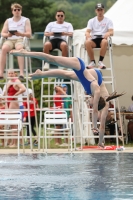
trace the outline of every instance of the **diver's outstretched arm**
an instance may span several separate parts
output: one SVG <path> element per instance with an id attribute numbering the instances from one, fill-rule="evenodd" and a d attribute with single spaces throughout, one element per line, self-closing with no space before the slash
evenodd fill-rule
<path id="1" fill-rule="evenodd" d="M 35 58 L 42 60 L 44 60 L 46 62 L 54 65 L 63 67 L 77 70 L 80 70 L 80 64 L 78 58 L 74 57 L 70 57 L 54 56 L 44 53 L 40 52 L 29 52 L 23 49 L 20 50 L 12 50 L 11 49 L 10 54 L 12 54 L 16 56 L 30 57 Z"/>
<path id="2" fill-rule="evenodd" d="M 56 77 L 65 79 L 69 79 L 77 81 L 79 81 L 78 77 L 77 76 L 74 71 L 70 71 L 59 69 L 52 70 L 46 71 L 42 71 L 39 69 L 37 70 L 36 71 L 36 72 L 32 74 L 29 74 L 29 76 L 30 76 L 32 80 L 37 79 L 45 78 L 50 77 Z"/>

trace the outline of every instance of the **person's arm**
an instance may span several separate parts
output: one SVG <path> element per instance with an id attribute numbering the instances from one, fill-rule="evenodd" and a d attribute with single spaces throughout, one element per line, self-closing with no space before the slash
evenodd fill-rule
<path id="1" fill-rule="evenodd" d="M 93 83 L 92 81 L 92 86 L 91 86 L 93 91 L 94 91 L 93 105 L 92 118 L 93 128 L 96 129 L 97 129 L 97 125 L 98 113 L 98 105 L 100 97 L 100 88 L 96 82 Z"/>
<path id="2" fill-rule="evenodd" d="M 91 31 L 90 29 L 87 29 L 85 33 L 86 39 L 86 40 L 91 39 L 91 33 L 90 35 Z"/>
<path id="3" fill-rule="evenodd" d="M 57 86 L 54 88 L 57 88 L 61 95 L 67 95 L 66 93 L 61 87 Z M 63 97 L 64 97 L 65 96 L 63 96 Z"/>
<path id="4" fill-rule="evenodd" d="M 113 23 L 111 20 L 109 20 L 108 25 L 108 31 L 105 33 L 104 38 L 106 39 L 111 36 L 113 36 L 114 32 Z"/>
<path id="5" fill-rule="evenodd" d="M 70 22 L 68 28 L 67 32 L 62 32 L 62 37 L 63 35 L 68 36 L 73 36 L 73 27 L 71 23 Z"/>
<path id="6" fill-rule="evenodd" d="M 60 35 L 65 36 L 73 36 L 73 32 L 62 32 L 62 34 Z"/>
<path id="7" fill-rule="evenodd" d="M 32 33 L 30 20 L 28 18 L 25 23 L 25 32 L 23 33 L 19 32 L 15 32 L 16 37 L 17 36 L 26 37 L 30 38 Z"/>
<path id="8" fill-rule="evenodd" d="M 26 90 L 26 88 L 24 84 L 23 84 L 18 80 L 17 79 L 15 86 L 14 87 L 18 90 L 15 94 L 14 96 L 18 96 L 20 94 L 24 93 Z"/>
<path id="9" fill-rule="evenodd" d="M 8 20 L 6 20 L 4 24 L 1 32 L 1 36 L 5 38 L 12 37 L 12 34 L 9 32 L 8 27 Z"/>
<path id="10" fill-rule="evenodd" d="M 35 99 L 36 103 L 35 103 L 37 110 L 39 108 L 38 101 L 35 97 Z"/>
<path id="11" fill-rule="evenodd" d="M 109 29 L 108 32 L 105 33 L 104 38 L 105 39 L 106 39 L 111 36 L 113 36 L 114 32 L 113 29 Z"/>
<path id="12" fill-rule="evenodd" d="M 54 33 L 52 32 L 51 31 L 52 22 L 50 22 L 46 27 L 45 31 L 44 32 L 44 36 L 54 36 Z"/>

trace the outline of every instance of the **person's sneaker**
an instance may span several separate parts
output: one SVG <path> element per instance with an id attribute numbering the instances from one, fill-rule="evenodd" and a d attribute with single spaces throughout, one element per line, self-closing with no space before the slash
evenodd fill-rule
<path id="1" fill-rule="evenodd" d="M 0 80 L 4 80 L 4 77 L 2 76 L 0 76 Z"/>
<path id="2" fill-rule="evenodd" d="M 106 67 L 102 61 L 98 61 L 98 68 L 102 69 L 106 69 Z"/>
<path id="3" fill-rule="evenodd" d="M 25 81 L 24 76 L 20 75 L 19 78 L 20 81 Z"/>
<path id="4" fill-rule="evenodd" d="M 43 71 L 48 71 L 49 69 L 49 63 L 45 63 L 43 67 Z"/>
<path id="5" fill-rule="evenodd" d="M 89 65 L 86 66 L 87 69 L 91 69 L 96 67 L 96 65 L 94 61 L 91 61 Z"/>
<path id="6" fill-rule="evenodd" d="M 66 143 L 64 143 L 59 146 L 61 147 L 66 147 L 67 146 L 68 148 L 68 144 Z"/>

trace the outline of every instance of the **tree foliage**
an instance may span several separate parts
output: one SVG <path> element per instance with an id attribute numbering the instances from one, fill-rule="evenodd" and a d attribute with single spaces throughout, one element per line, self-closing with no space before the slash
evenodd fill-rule
<path id="1" fill-rule="evenodd" d="M 28 17 L 31 21 L 32 29 L 33 33 L 36 32 L 43 32 L 45 28 L 48 23 L 55 20 L 55 14 L 57 10 L 62 9 L 65 11 L 66 15 L 66 21 L 71 22 L 73 25 L 74 29 L 80 29 L 85 28 L 89 19 L 95 16 L 95 5 L 100 1 L 98 0 L 48 0 L 31 0 L 33 1 L 27 0 L 28 1 L 17 0 L 16 2 L 21 4 L 23 7 L 22 15 Z M 4 22 L 7 18 L 12 17 L 12 13 L 10 8 L 12 3 L 15 1 L 11 0 L 0 0 L 0 11 L 1 9 L 0 16 L 0 28 L 2 28 Z M 104 4 L 105 5 L 105 9 L 106 11 L 117 1 L 115 0 L 101 0 L 100 2 Z"/>
<path id="2" fill-rule="evenodd" d="M 54 13 L 51 12 L 51 11 L 53 4 L 54 3 L 47 1 L 49 0 L 38 0 L 26 1 L 18 0 L 14 2 L 16 2 L 22 5 L 23 9 L 22 10 L 22 15 L 29 18 L 31 22 L 32 30 L 33 32 L 37 32 L 44 31 L 45 27 L 49 21 L 54 18 Z M 12 0 L 0 0 L 0 11 L 1 9 L 0 16 L 0 27 L 2 28 L 4 22 L 7 18 L 12 17 L 11 4 L 14 3 Z"/>

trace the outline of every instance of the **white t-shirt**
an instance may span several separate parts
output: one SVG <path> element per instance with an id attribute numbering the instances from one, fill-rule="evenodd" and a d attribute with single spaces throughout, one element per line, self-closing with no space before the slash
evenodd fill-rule
<path id="1" fill-rule="evenodd" d="M 130 112 L 133 112 L 133 104 L 131 104 L 128 108 L 129 113 Z"/>
<path id="2" fill-rule="evenodd" d="M 93 40 L 94 39 L 97 37 L 94 35 L 100 35 L 104 36 L 106 32 L 108 32 L 109 29 L 113 29 L 113 23 L 109 18 L 105 17 L 104 17 L 102 21 L 98 21 L 98 20 L 97 16 L 89 20 L 87 25 L 87 29 L 90 29 L 91 31 L 91 35 Z"/>
<path id="3" fill-rule="evenodd" d="M 0 94 L 2 95 L 3 92 L 1 86 L 0 89 Z"/>
<path id="4" fill-rule="evenodd" d="M 13 19 L 13 17 L 8 19 L 8 29 L 11 30 L 16 30 L 22 33 L 26 32 L 25 31 L 25 23 L 28 18 L 21 16 L 21 19 L 17 22 L 16 23 Z M 21 36 L 12 35 L 12 37 L 8 37 L 8 39 L 12 39 L 13 41 L 13 39 L 24 38 Z"/>
<path id="5" fill-rule="evenodd" d="M 72 24 L 67 22 L 63 22 L 62 24 L 58 24 L 55 20 L 54 22 L 50 22 L 46 27 L 45 32 L 73 32 L 73 28 Z M 65 40 L 66 40 L 66 36 L 60 36 L 60 38 L 64 39 Z M 50 39 L 54 38 L 54 36 L 50 36 Z"/>

